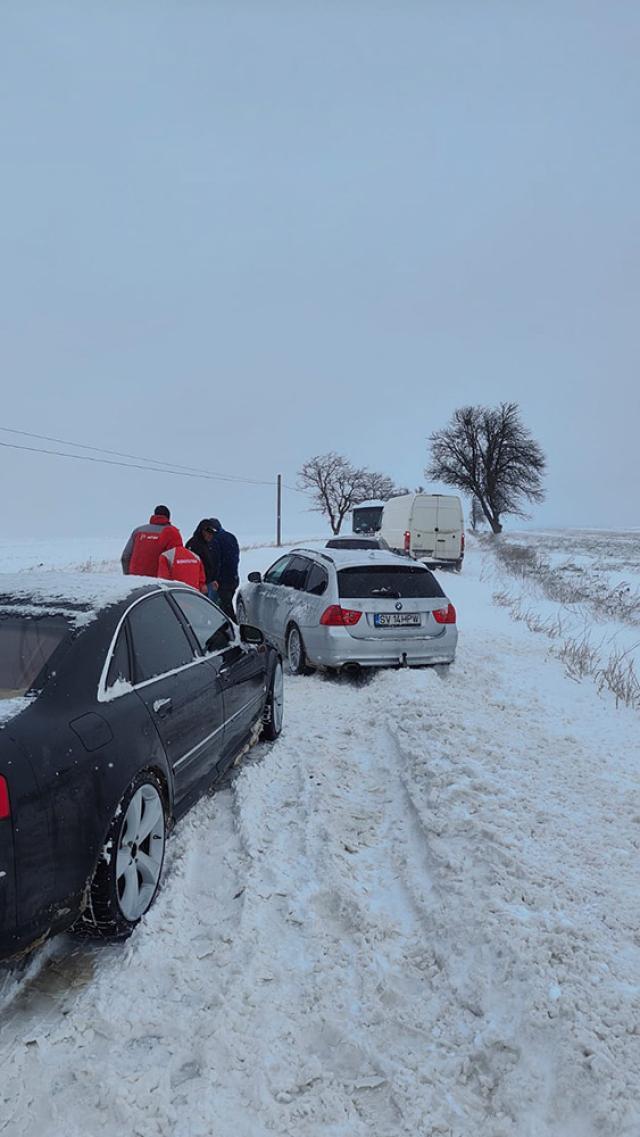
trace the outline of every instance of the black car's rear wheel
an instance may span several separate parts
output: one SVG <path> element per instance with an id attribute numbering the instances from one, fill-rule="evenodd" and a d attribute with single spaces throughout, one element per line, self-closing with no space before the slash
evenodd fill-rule
<path id="1" fill-rule="evenodd" d="M 108 936 L 121 937 L 128 936 L 153 903 L 159 886 L 163 867 L 167 828 L 166 811 L 161 783 L 153 771 L 142 771 L 134 779 L 125 792 L 112 820 L 103 854 L 99 859 L 91 886 L 89 901 L 80 924 L 86 930 Z"/>

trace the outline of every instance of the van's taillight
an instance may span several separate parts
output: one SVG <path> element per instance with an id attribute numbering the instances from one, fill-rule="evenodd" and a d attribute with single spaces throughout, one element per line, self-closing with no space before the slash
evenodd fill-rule
<path id="1" fill-rule="evenodd" d="M 456 611 L 454 606 L 450 603 L 447 608 L 434 610 L 432 614 L 437 623 L 442 624 L 456 624 Z"/>
<path id="2" fill-rule="evenodd" d="M 325 610 L 320 619 L 320 624 L 324 626 L 351 626 L 357 624 L 363 612 L 345 609 L 338 605 L 331 605 Z"/>
<path id="3" fill-rule="evenodd" d="M 4 776 L 0 775 L 0 821 L 9 818 L 11 812 L 7 782 Z"/>
<path id="4" fill-rule="evenodd" d="M 410 552 L 411 538 L 411 533 L 408 529 L 404 534 L 404 550 L 406 553 Z"/>
<path id="5" fill-rule="evenodd" d="M 461 555 L 463 555 L 465 550 L 465 536 L 464 531 L 461 535 L 460 551 Z"/>

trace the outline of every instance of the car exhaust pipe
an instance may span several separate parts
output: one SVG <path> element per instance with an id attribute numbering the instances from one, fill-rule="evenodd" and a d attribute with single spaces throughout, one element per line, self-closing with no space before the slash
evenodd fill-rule
<path id="1" fill-rule="evenodd" d="M 359 678 L 362 673 L 362 669 L 359 663 L 355 662 L 351 662 L 343 665 L 341 673 L 353 679 Z"/>

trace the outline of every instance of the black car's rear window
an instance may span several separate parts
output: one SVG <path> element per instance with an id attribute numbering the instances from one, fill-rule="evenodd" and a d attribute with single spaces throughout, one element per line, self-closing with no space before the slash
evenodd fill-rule
<path id="1" fill-rule="evenodd" d="M 372 599 L 390 596 L 405 598 L 437 598 L 445 596 L 433 574 L 428 569 L 416 566 L 384 566 L 373 565 L 341 569 L 338 573 L 339 596 L 344 599 Z"/>
<path id="2" fill-rule="evenodd" d="M 0 699 L 9 699 L 21 696 L 44 685 L 48 676 L 47 664 L 55 651 L 71 633 L 70 623 L 65 617 L 57 615 L 39 616 L 24 616 L 0 615 Z"/>

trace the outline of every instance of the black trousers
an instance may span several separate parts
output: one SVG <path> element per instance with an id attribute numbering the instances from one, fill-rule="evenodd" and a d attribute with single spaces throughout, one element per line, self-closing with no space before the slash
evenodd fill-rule
<path id="1" fill-rule="evenodd" d="M 225 614 L 235 621 L 236 617 L 233 603 L 233 599 L 237 588 L 237 583 L 229 585 L 221 585 L 218 590 L 217 599 L 217 604 Z"/>

